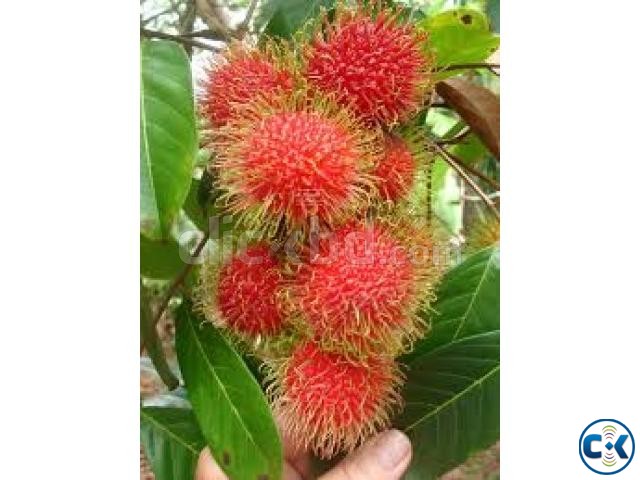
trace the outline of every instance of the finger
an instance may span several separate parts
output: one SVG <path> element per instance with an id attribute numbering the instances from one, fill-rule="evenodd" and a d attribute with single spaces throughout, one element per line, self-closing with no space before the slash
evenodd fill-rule
<path id="1" fill-rule="evenodd" d="M 390 430 L 379 435 L 367 442 L 355 452 L 347 457 L 333 469 L 318 479 L 320 480 L 399 480 L 409 465 L 411 458 L 411 445 L 408 437 L 398 430 Z"/>
<path id="2" fill-rule="evenodd" d="M 224 472 L 220 468 L 212 457 L 208 447 L 201 451 L 198 461 L 195 476 L 195 480 L 228 480 L 228 478 Z"/>

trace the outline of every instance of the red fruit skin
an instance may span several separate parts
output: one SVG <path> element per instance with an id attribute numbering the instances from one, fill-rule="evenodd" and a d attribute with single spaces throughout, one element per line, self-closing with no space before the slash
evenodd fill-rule
<path id="1" fill-rule="evenodd" d="M 416 168 L 416 163 L 412 153 L 405 142 L 401 138 L 388 135 L 385 137 L 384 156 L 374 171 L 374 176 L 378 177 L 377 185 L 380 196 L 385 201 L 394 203 L 405 197 L 413 185 Z"/>
<path id="2" fill-rule="evenodd" d="M 326 39 L 319 33 L 305 51 L 306 63 L 305 75 L 312 85 L 327 93 L 337 94 L 340 102 L 351 107 L 367 121 L 390 125 L 406 120 L 419 109 L 431 82 L 430 77 L 431 59 L 423 52 L 422 45 L 426 38 L 424 34 L 418 34 L 410 24 L 402 25 L 389 12 L 383 11 L 373 19 L 368 12 L 358 11 L 340 15 L 335 25 L 327 28 Z"/>
<path id="3" fill-rule="evenodd" d="M 209 67 L 206 78 L 202 85 L 204 92 L 200 100 L 200 109 L 203 115 L 213 126 L 217 127 L 227 123 L 236 109 L 249 103 L 260 95 L 270 95 L 280 91 L 289 92 L 293 90 L 293 77 L 291 73 L 276 66 L 274 60 L 267 55 L 256 51 L 247 51 L 236 45 L 227 53 L 226 57 L 218 58 L 216 62 Z"/>
<path id="4" fill-rule="evenodd" d="M 253 338 L 260 336 L 273 336 L 280 332 L 283 326 L 284 318 L 278 305 L 277 295 L 283 281 L 283 275 L 281 267 L 277 260 L 271 253 L 269 246 L 265 242 L 249 247 L 244 251 L 232 257 L 219 269 L 215 294 L 218 313 L 223 324 L 238 336 Z M 205 292 L 207 296 L 213 292 Z"/>
<path id="5" fill-rule="evenodd" d="M 282 425 L 284 431 L 299 447 L 312 449 L 321 458 L 329 458 L 341 451 L 350 451 L 369 436 L 388 426 L 390 414 L 401 402 L 397 389 L 402 377 L 392 359 L 388 357 L 371 357 L 355 362 L 342 355 L 321 350 L 315 343 L 309 342 L 298 346 L 275 377 L 274 410 Z"/>
<path id="6" fill-rule="evenodd" d="M 357 181 L 359 154 L 349 135 L 336 123 L 317 114 L 306 112 L 283 112 L 269 117 L 256 128 L 248 143 L 245 155 L 244 169 L 249 173 L 245 186 L 246 192 L 261 203 L 272 197 L 268 209 L 274 214 L 287 210 L 290 218 L 298 224 L 313 214 L 325 220 L 330 218 L 333 209 L 348 202 L 351 194 L 351 186 Z"/>
<path id="7" fill-rule="evenodd" d="M 420 287 L 420 272 L 414 266 L 405 246 L 393 237 L 386 227 L 378 223 L 370 225 L 355 222 L 338 229 L 332 237 L 321 243 L 318 252 L 300 265 L 290 288 L 291 307 L 311 330 L 311 334 L 326 348 L 348 353 L 396 353 L 403 348 L 403 342 L 408 338 L 412 339 L 420 333 L 421 321 L 414 314 L 419 302 L 417 296 Z"/>
<path id="8" fill-rule="evenodd" d="M 215 168 L 220 172 L 219 183 L 223 193 L 220 200 L 228 211 L 239 216 L 241 222 L 249 227 L 273 235 L 284 218 L 289 229 L 306 228 L 313 217 L 330 226 L 342 224 L 370 202 L 371 191 L 375 191 L 374 179 L 371 173 L 381 154 L 380 131 L 365 128 L 356 120 L 351 112 L 325 97 L 317 94 L 303 95 L 278 95 L 257 101 L 241 111 L 224 127 L 218 130 L 214 139 L 214 148 L 217 153 Z"/>

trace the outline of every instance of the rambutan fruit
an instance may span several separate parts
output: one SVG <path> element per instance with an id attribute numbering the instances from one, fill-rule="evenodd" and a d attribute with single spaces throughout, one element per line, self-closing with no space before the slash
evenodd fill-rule
<path id="1" fill-rule="evenodd" d="M 349 452 L 368 437 L 387 427 L 392 413 L 402 402 L 397 390 L 402 381 L 402 375 L 391 357 L 367 357 L 356 362 L 340 354 L 321 350 L 313 341 L 298 345 L 289 358 L 275 368 L 268 390 L 272 401 L 274 413 L 286 435 L 300 448 L 310 449 L 321 458 L 330 458 L 340 452 Z"/>
<path id="2" fill-rule="evenodd" d="M 438 270 L 433 257 L 433 243 L 427 234 L 421 234 L 404 225 L 391 225 L 381 221 L 371 222 L 352 222 L 336 230 L 333 235 L 320 241 L 315 252 L 307 252 L 306 259 L 295 267 L 293 277 L 283 295 L 292 322 L 307 330 L 307 335 L 314 338 L 326 349 L 340 352 L 357 357 L 363 354 L 382 353 L 394 355 L 406 350 L 414 339 L 424 331 L 424 321 L 417 314 L 418 307 L 429 303 L 433 296 L 433 287 Z"/>
<path id="3" fill-rule="evenodd" d="M 407 195 L 413 186 L 419 163 L 423 163 L 420 153 L 424 152 L 411 147 L 410 143 L 398 135 L 390 135 L 385 135 L 384 144 L 384 154 L 373 173 L 376 178 L 377 188 L 381 198 L 384 202 L 396 203 Z"/>
<path id="4" fill-rule="evenodd" d="M 274 255 L 268 244 L 260 242 L 230 256 L 220 265 L 213 263 L 204 263 L 198 294 L 200 307 L 206 318 L 217 325 L 228 329 L 237 337 L 251 341 L 258 341 L 266 337 L 272 337 L 280 333 L 284 325 L 284 316 L 278 302 L 279 291 L 282 287 L 284 274 L 279 261 Z"/>
<path id="5" fill-rule="evenodd" d="M 220 198 L 224 207 L 251 228 L 272 233 L 283 220 L 288 227 L 303 227 L 311 216 L 328 225 L 340 224 L 369 202 L 371 191 L 375 189 L 370 173 L 380 154 L 380 133 L 376 130 L 364 128 L 351 112 L 319 94 L 311 94 L 303 90 L 292 94 L 275 96 L 256 101 L 233 117 L 216 135 L 214 146 L 218 154 L 215 167 L 219 172 L 219 184 L 224 192 Z"/>
<path id="6" fill-rule="evenodd" d="M 419 109 L 427 99 L 432 82 L 433 59 L 426 51 L 424 44 L 427 38 L 426 34 L 418 32 L 413 24 L 401 22 L 397 13 L 387 9 L 374 13 L 364 6 L 352 11 L 339 6 L 334 21 L 321 24 L 304 52 L 306 63 L 304 74 L 312 85 L 323 91 L 337 95 L 340 102 L 349 105 L 367 121 L 390 125 L 405 121 Z"/>
<path id="7" fill-rule="evenodd" d="M 294 81 L 293 74 L 286 68 L 284 58 L 278 51 L 278 46 L 272 42 L 267 44 L 264 51 L 249 47 L 240 43 L 235 43 L 222 54 L 216 56 L 207 70 L 205 79 L 202 83 L 203 92 L 200 98 L 200 110 L 204 118 L 208 120 L 212 126 L 218 127 L 228 122 L 235 109 L 247 104 L 260 95 L 270 95 L 280 91 L 289 92 L 293 90 Z"/>

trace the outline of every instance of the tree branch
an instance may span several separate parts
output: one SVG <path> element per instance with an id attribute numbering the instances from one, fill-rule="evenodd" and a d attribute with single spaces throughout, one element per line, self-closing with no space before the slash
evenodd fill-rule
<path id="1" fill-rule="evenodd" d="M 222 34 L 227 41 L 229 41 L 238 36 L 229 26 L 229 16 L 227 9 L 226 2 L 223 0 L 195 0 L 198 14 L 204 21 L 211 30 L 218 31 Z"/>
<path id="2" fill-rule="evenodd" d="M 479 178 L 491 186 L 494 190 L 499 191 L 501 186 L 493 179 L 489 177 L 482 172 L 467 164 L 461 159 L 455 155 L 447 151 L 447 152 L 451 157 L 459 166 L 467 171 L 473 175 Z"/>
<path id="3" fill-rule="evenodd" d="M 464 169 L 452 156 L 446 149 L 437 144 L 433 144 L 435 148 L 438 152 L 445 160 L 458 174 L 476 193 L 484 202 L 495 217 L 499 220 L 500 216 L 498 209 L 479 186 L 471 179 Z"/>
<path id="4" fill-rule="evenodd" d="M 184 37 L 179 35 L 175 35 L 169 34 L 162 32 L 149 30 L 141 27 L 140 31 L 142 36 L 148 38 L 156 38 L 175 41 L 183 45 L 195 47 L 202 49 L 217 52 L 221 49 L 199 41 Z"/>
<path id="5" fill-rule="evenodd" d="M 481 201 L 483 200 L 479 197 L 471 195 L 464 195 L 464 199 L 466 200 L 473 201 Z M 492 200 L 500 197 L 500 192 L 498 191 L 499 192 L 494 192 L 487 195 Z"/>
<path id="6" fill-rule="evenodd" d="M 157 325 L 157 324 L 166 310 L 171 299 L 176 293 L 185 280 L 194 265 L 193 263 L 189 263 L 176 278 L 170 286 L 163 299 L 153 320 L 153 325 Z M 207 233 L 196 247 L 191 255 L 192 259 L 199 257 L 209 238 L 209 234 Z"/>
<path id="7" fill-rule="evenodd" d="M 459 133 L 448 139 L 443 139 L 436 142 L 440 145 L 446 145 L 457 144 L 461 142 L 471 131 L 470 126 L 465 126 Z"/>
<path id="8" fill-rule="evenodd" d="M 247 10 L 246 16 L 243 21 L 238 28 L 238 32 L 243 36 L 248 32 L 249 26 L 250 23 L 256 8 L 259 0 L 252 0 Z"/>
<path id="9" fill-rule="evenodd" d="M 500 185 L 493 179 L 486 175 L 482 172 L 469 165 L 457 156 L 452 153 L 447 151 L 453 161 L 454 161 L 462 168 L 491 186 L 495 190 L 500 190 Z M 460 143 L 471 131 L 470 127 L 467 126 L 456 135 L 449 139 L 444 139 L 435 142 L 440 146 L 449 145 L 454 145 Z"/>
<path id="10" fill-rule="evenodd" d="M 186 32 L 180 35 L 180 37 L 185 38 L 191 38 L 198 37 L 205 38 L 213 40 L 221 41 L 225 41 L 225 37 L 218 32 L 214 31 L 210 29 L 201 30 L 190 32 Z"/>
<path id="11" fill-rule="evenodd" d="M 186 5 L 187 5 L 184 13 L 180 16 L 178 26 L 178 31 L 181 38 L 183 38 L 184 34 L 193 30 L 194 25 L 196 17 L 196 8 L 194 0 L 189 0 Z M 192 46 L 186 47 L 187 53 L 191 60 L 193 54 L 193 50 Z"/>

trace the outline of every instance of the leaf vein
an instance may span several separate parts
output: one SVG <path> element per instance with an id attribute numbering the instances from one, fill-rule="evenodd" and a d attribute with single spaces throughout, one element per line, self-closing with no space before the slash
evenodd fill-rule
<path id="1" fill-rule="evenodd" d="M 454 396 L 444 402 L 434 409 L 423 416 L 407 427 L 406 426 L 405 431 L 409 431 L 421 423 L 436 415 L 441 411 L 449 406 L 460 398 L 476 388 L 483 388 L 483 382 L 498 372 L 501 366 L 498 364 L 487 373 L 478 379 Z M 440 417 L 436 417 L 437 420 Z"/>

